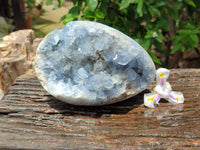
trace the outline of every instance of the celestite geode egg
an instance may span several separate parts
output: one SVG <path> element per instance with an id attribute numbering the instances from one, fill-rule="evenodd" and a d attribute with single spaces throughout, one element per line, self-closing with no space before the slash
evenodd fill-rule
<path id="1" fill-rule="evenodd" d="M 138 43 L 119 31 L 105 25 L 99 23 L 87 21 L 72 21 L 60 30 L 56 29 L 49 33 L 40 44 L 37 50 L 35 61 L 35 70 L 38 78 L 44 88 L 52 95 L 58 99 L 71 104 L 80 105 L 101 105 L 108 104 L 124 100 L 137 94 L 145 89 L 153 81 L 155 73 L 155 66 L 149 55 L 147 53 Z"/>

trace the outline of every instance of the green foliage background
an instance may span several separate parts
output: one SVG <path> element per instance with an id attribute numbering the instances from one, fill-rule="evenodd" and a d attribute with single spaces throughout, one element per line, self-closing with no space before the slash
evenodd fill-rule
<path id="1" fill-rule="evenodd" d="M 178 51 L 182 51 L 183 53 L 186 49 L 193 50 L 197 50 L 200 40 L 200 0 L 72 0 L 74 6 L 70 9 L 69 13 L 62 17 L 61 20 L 64 24 L 74 20 L 87 20 L 96 21 L 108 25 L 117 29 L 121 31 L 131 37 L 143 46 L 151 56 L 155 63 L 165 66 L 168 62 L 168 58 L 170 53 Z M 161 62 L 151 51 L 155 51 L 158 53 L 164 54 L 167 58 L 165 62 Z M 56 8 L 59 8 L 63 4 L 64 0 L 58 0 L 59 4 Z M 52 3 L 52 0 L 45 0 L 48 4 Z"/>

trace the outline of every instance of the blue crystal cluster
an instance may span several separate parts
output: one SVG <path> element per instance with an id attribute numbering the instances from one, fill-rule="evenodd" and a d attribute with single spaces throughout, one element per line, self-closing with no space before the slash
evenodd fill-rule
<path id="1" fill-rule="evenodd" d="M 122 33 L 110 27 L 99 23 L 87 21 L 72 21 L 60 30 L 56 29 L 49 33 L 40 44 L 37 50 L 35 61 L 35 71 L 43 86 L 51 95 L 65 102 L 77 105 L 100 105 L 112 103 L 126 99 L 137 94 L 143 90 L 153 81 L 155 73 L 155 66 L 148 54 L 138 43 Z"/>

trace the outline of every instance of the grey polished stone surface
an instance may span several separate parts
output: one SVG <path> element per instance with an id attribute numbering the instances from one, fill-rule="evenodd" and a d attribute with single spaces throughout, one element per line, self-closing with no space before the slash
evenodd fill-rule
<path id="1" fill-rule="evenodd" d="M 155 67 L 153 62 L 145 50 L 136 42 L 122 33 L 108 26 L 98 23 L 86 21 L 72 21 L 60 30 L 56 29 L 49 33 L 40 44 L 37 50 L 35 61 L 35 70 L 38 78 L 45 89 L 53 96 L 67 103 L 78 105 L 103 105 L 121 101 L 137 94 L 142 91 L 153 81 L 155 73 Z"/>

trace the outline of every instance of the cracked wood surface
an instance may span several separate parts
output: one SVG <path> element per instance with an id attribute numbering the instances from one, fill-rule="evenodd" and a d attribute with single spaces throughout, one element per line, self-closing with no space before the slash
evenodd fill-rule
<path id="1" fill-rule="evenodd" d="M 58 101 L 47 93 L 41 86 L 35 75 L 26 74 L 19 77 L 13 85 L 9 89 L 0 103 L 0 149 L 168 149 L 200 149 L 200 69 L 173 69 L 170 74 L 169 80 L 174 91 L 182 91 L 185 97 L 185 104 L 174 105 L 161 100 L 160 105 L 153 109 L 145 108 L 143 104 L 143 94 L 150 91 L 146 90 L 140 94 L 125 101 L 110 105 L 94 107 L 87 107 L 75 106 Z M 147 88 L 150 89 L 155 86 L 155 82 Z"/>

